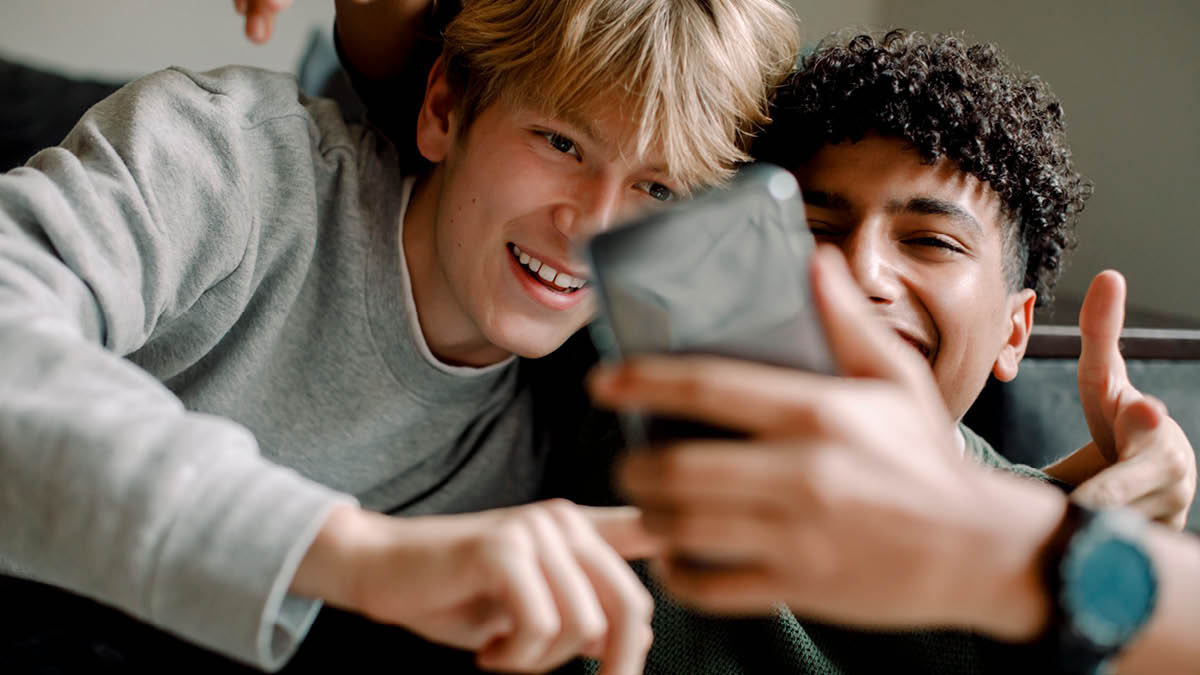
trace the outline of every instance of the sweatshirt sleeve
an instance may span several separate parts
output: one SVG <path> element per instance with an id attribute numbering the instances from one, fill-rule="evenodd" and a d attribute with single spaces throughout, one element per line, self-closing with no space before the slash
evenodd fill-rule
<path id="1" fill-rule="evenodd" d="M 292 84 L 291 107 L 274 113 L 247 109 L 244 100 L 287 99 L 285 79 L 232 74 L 225 79 L 167 70 L 130 84 L 89 111 L 59 147 L 43 150 L 25 166 L 0 176 L 0 557 L 23 574 L 95 598 L 196 643 L 270 671 L 281 666 L 296 648 L 320 605 L 286 593 L 295 569 L 331 508 L 353 500 L 263 459 L 250 432 L 228 420 L 191 412 L 157 380 L 122 357 L 144 344 L 156 328 L 184 312 L 241 265 L 259 218 L 255 189 L 258 177 L 288 170 L 278 153 L 311 153 L 307 135 L 292 145 L 261 137 L 272 116 L 303 116 Z"/>

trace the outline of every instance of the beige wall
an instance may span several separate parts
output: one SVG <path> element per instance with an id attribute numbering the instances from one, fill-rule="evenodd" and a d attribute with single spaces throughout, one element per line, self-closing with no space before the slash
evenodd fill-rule
<path id="1" fill-rule="evenodd" d="M 232 10 L 232 0 L 1 0 L 0 5 L 0 52 L 78 74 L 125 78 L 173 64 L 202 69 L 228 63 L 247 63 L 280 70 L 293 69 L 310 26 L 327 26 L 332 18 L 332 0 L 295 0 L 294 6 L 281 16 L 277 35 L 267 46 L 253 46 L 241 37 L 239 19 Z M 883 0 L 790 0 L 801 19 L 806 39 L 813 41 L 833 29 L 849 25 L 873 24 L 881 20 Z"/>
<path id="2" fill-rule="evenodd" d="M 1090 277 L 1103 267 L 1118 267 L 1130 277 L 1131 303 L 1154 310 L 1200 319 L 1200 263 L 1200 226 L 1192 205 L 1200 191 L 1200 48 L 1200 3 L 1193 0 L 1149 0 L 1134 2 L 1071 0 L 1011 0 L 1003 3 L 956 0 L 791 0 L 811 43 L 830 30 L 851 25 L 897 24 L 929 30 L 964 30 L 978 38 L 998 42 L 1020 66 L 1044 76 L 1065 102 L 1078 164 L 1097 184 L 1097 195 L 1083 216 L 1080 248 L 1064 279 L 1061 293 L 1081 295 Z M 290 71 L 298 60 L 308 29 L 329 25 L 333 10 L 330 0 L 300 0 L 282 17 L 276 38 L 266 47 L 251 46 L 241 35 L 238 18 L 227 0 L 4 0 L 0 5 L 0 52 L 77 73 L 125 78 L 172 64 L 201 68 L 237 62 Z"/>
<path id="3" fill-rule="evenodd" d="M 124 79 L 175 64 L 200 70 L 231 63 L 243 63 L 279 70 L 294 70 L 311 27 L 332 25 L 333 0 L 300 0 L 280 18 L 276 36 L 267 46 L 255 46 L 242 37 L 240 19 L 232 9 L 232 0 L 0 0 L 0 54 L 56 68 L 73 74 Z"/>
<path id="4" fill-rule="evenodd" d="M 871 27 L 883 21 L 883 10 L 884 0 L 790 0 L 792 5 L 801 21 L 805 42 L 814 44 L 824 35 L 835 30 L 851 26 Z"/>
<path id="5" fill-rule="evenodd" d="M 1068 115 L 1069 135 L 1079 168 L 1096 183 L 1096 193 L 1080 219 L 1080 247 L 1073 255 L 1058 291 L 1064 306 L 1081 297 L 1094 273 L 1110 267 L 1122 270 L 1129 280 L 1131 307 L 1159 314 L 1175 315 L 1188 325 L 1200 322 L 1200 221 L 1193 205 L 1200 196 L 1200 44 L 1200 3 L 1193 0 L 1149 0 L 1133 2 L 1110 0 L 1011 0 L 1004 2 L 949 0 L 856 0 L 848 3 L 811 0 L 792 0 L 801 17 L 810 19 L 810 36 L 852 23 L 907 27 L 925 30 L 965 32 L 971 38 L 996 42 L 1019 67 L 1042 76 L 1062 99 Z M 1055 321 L 1074 321 L 1069 311 L 1055 315 Z"/>
<path id="6" fill-rule="evenodd" d="M 1043 77 L 1064 102 L 1072 144 L 1080 169 L 1095 181 L 1096 193 L 1080 220 L 1080 246 L 1066 273 L 1059 293 L 1081 296 L 1094 273 L 1111 266 L 1123 271 L 1129 280 L 1131 305 L 1200 320 L 1200 223 L 1195 206 L 1200 195 L 1200 24 L 1200 4 L 1194 0 L 1148 0 L 1133 2 L 1106 0 L 1010 0 L 1006 2 L 963 2 L 959 0 L 898 0 L 883 4 L 886 23 L 930 30 L 964 30 L 975 38 L 997 42 L 1016 64 Z"/>

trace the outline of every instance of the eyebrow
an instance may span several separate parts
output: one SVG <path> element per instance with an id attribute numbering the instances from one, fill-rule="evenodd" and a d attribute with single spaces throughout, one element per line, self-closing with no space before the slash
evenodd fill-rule
<path id="1" fill-rule="evenodd" d="M 957 204 L 946 200 L 927 196 L 920 196 L 911 198 L 904 202 L 896 201 L 887 203 L 886 209 L 890 213 L 905 213 L 921 215 L 931 215 L 948 217 L 958 224 L 965 227 L 978 237 L 983 231 L 982 224 L 968 211 Z"/>
<path id="2" fill-rule="evenodd" d="M 965 227 L 976 236 L 980 236 L 983 231 L 982 225 L 970 212 L 953 202 L 930 196 L 917 196 L 904 201 L 897 200 L 889 202 L 886 206 L 887 213 L 944 216 Z M 852 211 L 852 205 L 846 197 L 837 193 L 818 190 L 802 191 L 804 203 L 810 206 L 841 211 Z"/>
<path id="3" fill-rule="evenodd" d="M 577 132 L 585 137 L 586 141 L 595 146 L 609 147 L 613 145 L 613 139 L 605 139 L 598 132 L 593 124 L 588 120 L 570 112 L 557 115 L 557 118 L 572 128 L 564 130 L 572 133 Z M 659 165 L 644 167 L 649 172 L 657 174 L 668 179 L 670 175 L 665 166 Z M 555 120 L 555 116 L 546 116 L 549 121 Z"/>
<path id="4" fill-rule="evenodd" d="M 808 191 L 802 190 L 803 201 L 808 205 L 821 208 L 825 208 L 843 211 L 847 211 L 851 210 L 850 201 L 843 196 L 835 193 L 816 190 L 812 190 Z"/>
<path id="5" fill-rule="evenodd" d="M 585 137 L 591 144 L 600 144 L 601 142 L 599 135 L 591 122 L 573 113 L 566 113 L 556 116 L 572 128 L 566 131 L 577 132 Z M 547 115 L 548 119 L 552 121 L 555 116 Z"/>

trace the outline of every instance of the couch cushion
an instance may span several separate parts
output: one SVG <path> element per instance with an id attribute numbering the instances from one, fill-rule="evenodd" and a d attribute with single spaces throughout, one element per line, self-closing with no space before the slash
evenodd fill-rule
<path id="1" fill-rule="evenodd" d="M 1076 380 L 1077 357 L 1064 355 L 1078 352 L 1078 338 L 1064 340 L 1062 335 L 1050 336 L 1043 332 L 1040 340 L 1031 341 L 1030 353 L 1021 364 L 1019 376 L 1009 383 L 991 381 L 963 420 L 1010 460 L 1035 466 L 1043 466 L 1087 443 L 1091 439 L 1082 411 Z M 1162 331 L 1155 333 L 1127 331 L 1129 335 L 1122 343 L 1131 382 L 1142 391 L 1162 399 L 1194 446 L 1200 437 L 1200 331 Z M 1189 530 L 1200 532 L 1200 502 L 1193 502 L 1187 525 Z"/>

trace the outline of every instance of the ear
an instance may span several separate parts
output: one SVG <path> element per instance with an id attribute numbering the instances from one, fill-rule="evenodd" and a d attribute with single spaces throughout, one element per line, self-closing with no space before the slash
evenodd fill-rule
<path id="1" fill-rule="evenodd" d="M 454 143 L 457 130 L 457 100 L 448 81 L 443 59 L 439 56 L 428 75 L 424 99 L 417 120 L 417 147 L 423 157 L 434 163 L 443 162 Z"/>
<path id="2" fill-rule="evenodd" d="M 993 375 L 1002 382 L 1010 381 L 1017 376 L 1019 364 L 1025 353 L 1033 324 L 1034 307 L 1036 303 L 1036 292 L 1027 288 L 1010 295 L 1007 317 L 1007 322 L 1010 332 L 993 366 Z"/>

